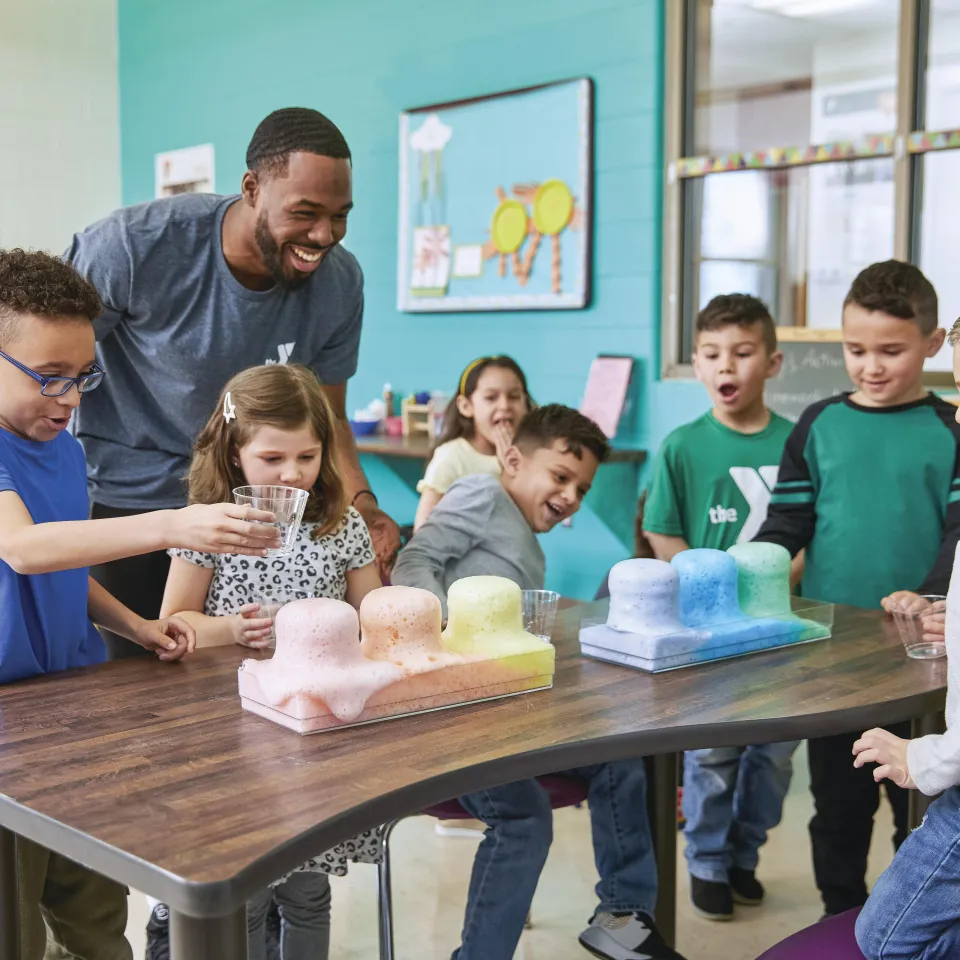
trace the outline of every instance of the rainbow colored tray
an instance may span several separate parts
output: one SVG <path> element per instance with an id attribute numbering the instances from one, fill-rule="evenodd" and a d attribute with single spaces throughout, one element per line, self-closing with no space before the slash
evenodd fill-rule
<path id="1" fill-rule="evenodd" d="M 441 633 L 441 608 L 436 596 L 424 590 L 399 586 L 376 589 L 365 597 L 358 613 L 350 605 L 335 599 L 302 599 L 283 605 L 276 617 L 277 648 L 271 660 L 245 659 L 237 675 L 242 708 L 304 735 L 552 688 L 555 660 L 554 647 L 523 629 L 520 591 L 516 584 L 496 577 L 473 577 L 452 583 L 448 594 L 449 624 Z"/>
<path id="2" fill-rule="evenodd" d="M 677 554 L 670 563 L 645 559 L 625 560 L 610 571 L 610 603 L 582 621 L 579 637 L 582 655 L 654 673 L 830 638 L 834 619 L 834 604 L 791 597 L 789 583 L 790 557 L 784 549 L 773 544 L 749 543 L 738 545 L 725 552 L 706 549 L 690 550 Z"/>

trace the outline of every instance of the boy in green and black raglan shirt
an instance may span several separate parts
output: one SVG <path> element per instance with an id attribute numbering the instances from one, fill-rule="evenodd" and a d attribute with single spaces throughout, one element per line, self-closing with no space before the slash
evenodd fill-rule
<path id="1" fill-rule="evenodd" d="M 758 533 L 763 521 L 791 423 L 771 412 L 764 403 L 765 382 L 779 372 L 781 361 L 774 322 L 764 304 L 752 296 L 732 295 L 714 298 L 697 317 L 693 364 L 713 403 L 712 411 L 670 433 L 654 461 L 643 520 L 644 529 L 658 559 L 669 560 L 682 549 L 707 547 L 723 550 Z M 765 891 L 754 875 L 768 830 L 779 822 L 792 771 L 791 759 L 797 742 L 733 748 L 711 748 L 685 753 L 683 805 L 687 859 L 691 880 L 691 898 L 696 912 L 710 919 L 727 920 L 733 916 L 734 903 L 759 904 Z"/>
<path id="2" fill-rule="evenodd" d="M 923 363 L 943 345 L 935 289 L 915 266 L 891 260 L 868 267 L 855 279 L 843 307 L 844 362 L 857 391 L 816 403 L 804 412 L 786 444 L 768 516 L 757 538 L 807 554 L 801 590 L 805 597 L 875 609 L 885 606 L 897 590 L 945 595 L 960 529 L 960 429 L 953 420 L 957 410 L 922 388 Z M 857 733 L 809 741 L 810 783 L 817 811 L 810 825 L 815 874 L 827 914 L 841 913 L 866 902 L 865 869 L 880 788 L 869 768 L 853 768 L 850 759 Z M 894 812 L 897 848 L 907 834 L 907 792 L 887 781 L 883 784 Z M 909 737 L 909 728 L 891 729 L 896 735 Z"/>

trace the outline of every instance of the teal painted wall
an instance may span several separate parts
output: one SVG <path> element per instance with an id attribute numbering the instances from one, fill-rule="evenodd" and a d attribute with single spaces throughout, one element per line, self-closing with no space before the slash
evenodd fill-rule
<path id="1" fill-rule="evenodd" d="M 592 357 L 601 352 L 630 353 L 639 359 L 633 412 L 617 440 L 654 450 L 668 430 L 707 409 L 699 385 L 657 380 L 662 162 L 662 0 L 492 0 L 471 4 L 438 0 L 317 0 L 292 8 L 257 0 L 119 0 L 121 136 L 124 203 L 135 203 L 153 196 L 154 153 L 205 142 L 215 143 L 218 192 L 236 191 L 243 171 L 245 147 L 256 124 L 269 110 L 292 105 L 312 106 L 330 115 L 344 131 L 354 155 L 356 205 L 346 244 L 358 257 L 366 276 L 366 314 L 359 372 L 350 385 L 350 405 L 363 407 L 389 381 L 397 390 L 452 389 L 463 366 L 478 355 L 507 352 L 522 363 L 537 399 L 578 405 Z M 398 116 L 402 109 L 577 76 L 593 77 L 596 101 L 594 299 L 587 311 L 427 316 L 401 314 L 396 311 L 397 154 Z M 633 480 L 609 466 L 571 529 L 558 529 L 544 539 L 550 585 L 573 596 L 589 596 L 610 564 L 630 553 Z M 412 518 L 416 498 L 407 485 L 383 463 L 364 462 L 383 502 L 400 521 Z"/>

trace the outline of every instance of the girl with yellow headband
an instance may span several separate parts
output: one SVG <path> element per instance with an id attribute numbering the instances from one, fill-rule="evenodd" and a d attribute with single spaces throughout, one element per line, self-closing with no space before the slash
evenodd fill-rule
<path id="1" fill-rule="evenodd" d="M 456 396 L 447 407 L 444 424 L 438 445 L 417 488 L 421 496 L 414 525 L 417 530 L 454 482 L 464 476 L 483 473 L 499 476 L 501 469 L 501 457 L 512 441 L 513 435 L 521 419 L 533 406 L 528 390 L 525 374 L 512 358 L 505 356 L 480 357 L 468 365 L 461 375 Z"/>

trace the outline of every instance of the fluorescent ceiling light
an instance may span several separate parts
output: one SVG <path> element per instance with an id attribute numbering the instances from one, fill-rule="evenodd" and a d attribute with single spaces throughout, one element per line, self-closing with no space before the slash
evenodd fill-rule
<path id="1" fill-rule="evenodd" d="M 842 13 L 869 4 L 873 0 L 750 0 L 750 5 L 757 9 L 769 11 L 792 17 L 802 17 L 827 16 Z"/>

